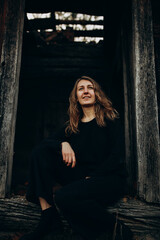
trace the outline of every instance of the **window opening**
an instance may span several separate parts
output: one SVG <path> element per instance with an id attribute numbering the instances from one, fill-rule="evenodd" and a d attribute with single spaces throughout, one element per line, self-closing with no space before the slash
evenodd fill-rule
<path id="1" fill-rule="evenodd" d="M 98 43 L 104 39 L 104 16 L 98 16 L 79 13 L 67 12 L 63 12 L 57 11 L 53 13 L 27 13 L 27 18 L 26 29 L 27 34 L 32 34 L 35 38 L 40 40 L 41 44 L 39 42 L 37 45 L 45 44 L 49 45 L 52 44 L 68 42 L 84 42 L 89 43 L 91 42 Z"/>

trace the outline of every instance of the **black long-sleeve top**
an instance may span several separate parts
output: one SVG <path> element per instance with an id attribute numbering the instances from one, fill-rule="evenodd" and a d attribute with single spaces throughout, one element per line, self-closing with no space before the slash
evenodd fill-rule
<path id="1" fill-rule="evenodd" d="M 80 169 L 87 176 L 102 176 L 112 174 L 116 174 L 121 175 L 126 177 L 127 175 L 125 167 L 125 157 L 124 138 L 123 129 L 119 119 L 116 119 L 113 121 L 106 119 L 106 127 L 100 127 L 97 123 L 95 118 L 88 122 L 80 122 L 78 127 L 79 131 L 77 134 L 73 133 L 70 135 L 66 136 L 65 131 L 65 127 L 54 133 L 52 137 L 46 140 L 45 139 L 45 143 L 51 146 L 57 150 L 61 152 L 61 143 L 65 141 L 65 142 L 69 142 L 75 153 L 76 161 L 76 167 Z"/>

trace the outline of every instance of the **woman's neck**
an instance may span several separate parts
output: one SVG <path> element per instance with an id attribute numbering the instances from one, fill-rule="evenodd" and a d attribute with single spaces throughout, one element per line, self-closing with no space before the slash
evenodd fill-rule
<path id="1" fill-rule="evenodd" d="M 82 108 L 83 112 L 83 116 L 81 120 L 82 122 L 86 122 L 90 121 L 95 118 L 95 111 L 93 107 L 89 108 L 91 107 L 86 107 L 88 108 Z"/>

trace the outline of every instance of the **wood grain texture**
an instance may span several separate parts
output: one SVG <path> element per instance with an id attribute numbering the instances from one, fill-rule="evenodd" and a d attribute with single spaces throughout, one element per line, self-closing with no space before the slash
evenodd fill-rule
<path id="1" fill-rule="evenodd" d="M 142 201 L 133 199 L 125 198 L 127 199 L 122 199 L 115 205 L 107 208 L 106 210 L 113 214 L 118 214 L 118 218 L 120 219 L 131 228 L 135 235 L 144 237 L 142 239 L 149 235 L 156 236 L 156 238 L 151 238 L 157 240 L 157 236 L 160 236 L 160 205 L 148 204 Z M 23 232 L 32 230 L 38 222 L 40 217 L 40 213 L 41 211 L 39 206 L 31 203 L 27 202 L 24 197 L 17 196 L 9 199 L 0 199 L 0 221 L 1 231 L 16 232 Z M 66 220 L 62 216 L 64 227 L 66 230 L 69 226 Z"/>
<path id="2" fill-rule="evenodd" d="M 0 148 L 0 183 L 1 181 L 0 190 L 0 196 L 4 197 L 6 193 L 9 189 L 11 181 L 13 151 L 15 128 L 16 115 L 19 81 L 19 77 L 21 57 L 22 39 L 23 28 L 24 14 L 24 1 L 18 0 L 8 0 L 5 20 L 5 31 L 3 41 L 1 60 L 0 86 Z"/>
<path id="3" fill-rule="evenodd" d="M 132 45 L 133 81 L 133 101 L 132 105 L 135 113 L 133 121 L 135 122 L 135 137 L 136 147 L 135 147 L 137 162 L 137 175 L 138 181 L 137 188 L 139 196 L 147 201 L 156 203 L 160 202 L 160 155 L 158 116 L 157 96 L 156 83 L 154 56 L 154 44 L 153 40 L 152 17 L 152 11 L 151 7 L 150 0 L 133 0 L 132 3 Z"/>

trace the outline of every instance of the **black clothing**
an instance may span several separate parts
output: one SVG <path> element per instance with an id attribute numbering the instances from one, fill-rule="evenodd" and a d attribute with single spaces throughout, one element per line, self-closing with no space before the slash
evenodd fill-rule
<path id="1" fill-rule="evenodd" d="M 105 176 L 92 177 L 88 179 L 82 179 L 69 184 L 56 191 L 55 196 L 55 201 L 58 206 L 61 210 L 63 214 L 75 231 L 82 235 L 85 239 L 92 240 L 96 239 L 101 233 L 106 231 L 107 229 L 113 232 L 114 227 L 115 223 L 115 217 L 111 214 L 110 214 L 105 210 L 106 206 L 114 204 L 118 199 L 124 195 L 124 190 L 125 180 L 121 176 L 112 175 L 103 177 Z"/>
<path id="2" fill-rule="evenodd" d="M 57 205 L 74 229 L 87 239 L 96 239 L 97 236 L 109 226 L 112 230 L 116 219 L 112 215 L 105 211 L 104 206 L 112 204 L 125 194 L 124 193 L 126 178 L 126 171 L 124 165 L 124 144 L 123 131 L 120 124 L 120 120 L 111 121 L 106 119 L 106 126 L 102 127 L 98 126 L 95 118 L 88 123 L 79 122 L 79 133 L 68 136 L 65 135 L 65 127 L 56 133 L 50 138 L 44 141 L 37 147 L 33 151 L 31 156 L 30 175 L 29 187 L 26 198 L 30 201 L 38 203 L 38 197 L 42 197 L 53 206 L 55 201 Z M 76 160 L 76 166 L 73 168 L 66 166 L 62 159 L 61 143 L 65 141 L 69 142 L 75 152 Z M 60 183 L 63 187 L 55 192 L 55 196 L 53 201 L 53 192 L 52 188 L 56 182 Z M 89 179 L 85 179 L 86 175 L 91 177 Z"/>
<path id="3" fill-rule="evenodd" d="M 44 141 L 43 144 L 45 144 L 60 152 L 61 154 L 61 143 L 65 141 L 70 143 L 75 153 L 76 157 L 77 165 L 76 163 L 77 168 L 80 168 L 82 172 L 89 174 L 91 176 L 100 176 L 112 173 L 116 173 L 119 175 L 127 175 L 124 166 L 124 160 L 125 156 L 124 147 L 124 136 L 122 127 L 119 119 L 112 121 L 106 119 L 106 126 L 102 127 L 98 126 L 95 118 L 88 122 L 79 122 L 79 133 L 75 134 L 73 132 L 70 136 L 66 136 L 65 131 L 65 127 L 53 135 L 51 138 Z"/>
<path id="4" fill-rule="evenodd" d="M 22 239 L 20 240 L 41 240 L 49 233 L 54 230 L 55 232 L 62 229 L 62 224 L 60 220 L 60 217 L 57 210 L 55 206 L 53 206 L 47 209 L 42 211 L 40 221 L 36 228 L 33 232 L 26 234 L 20 238 Z"/>

